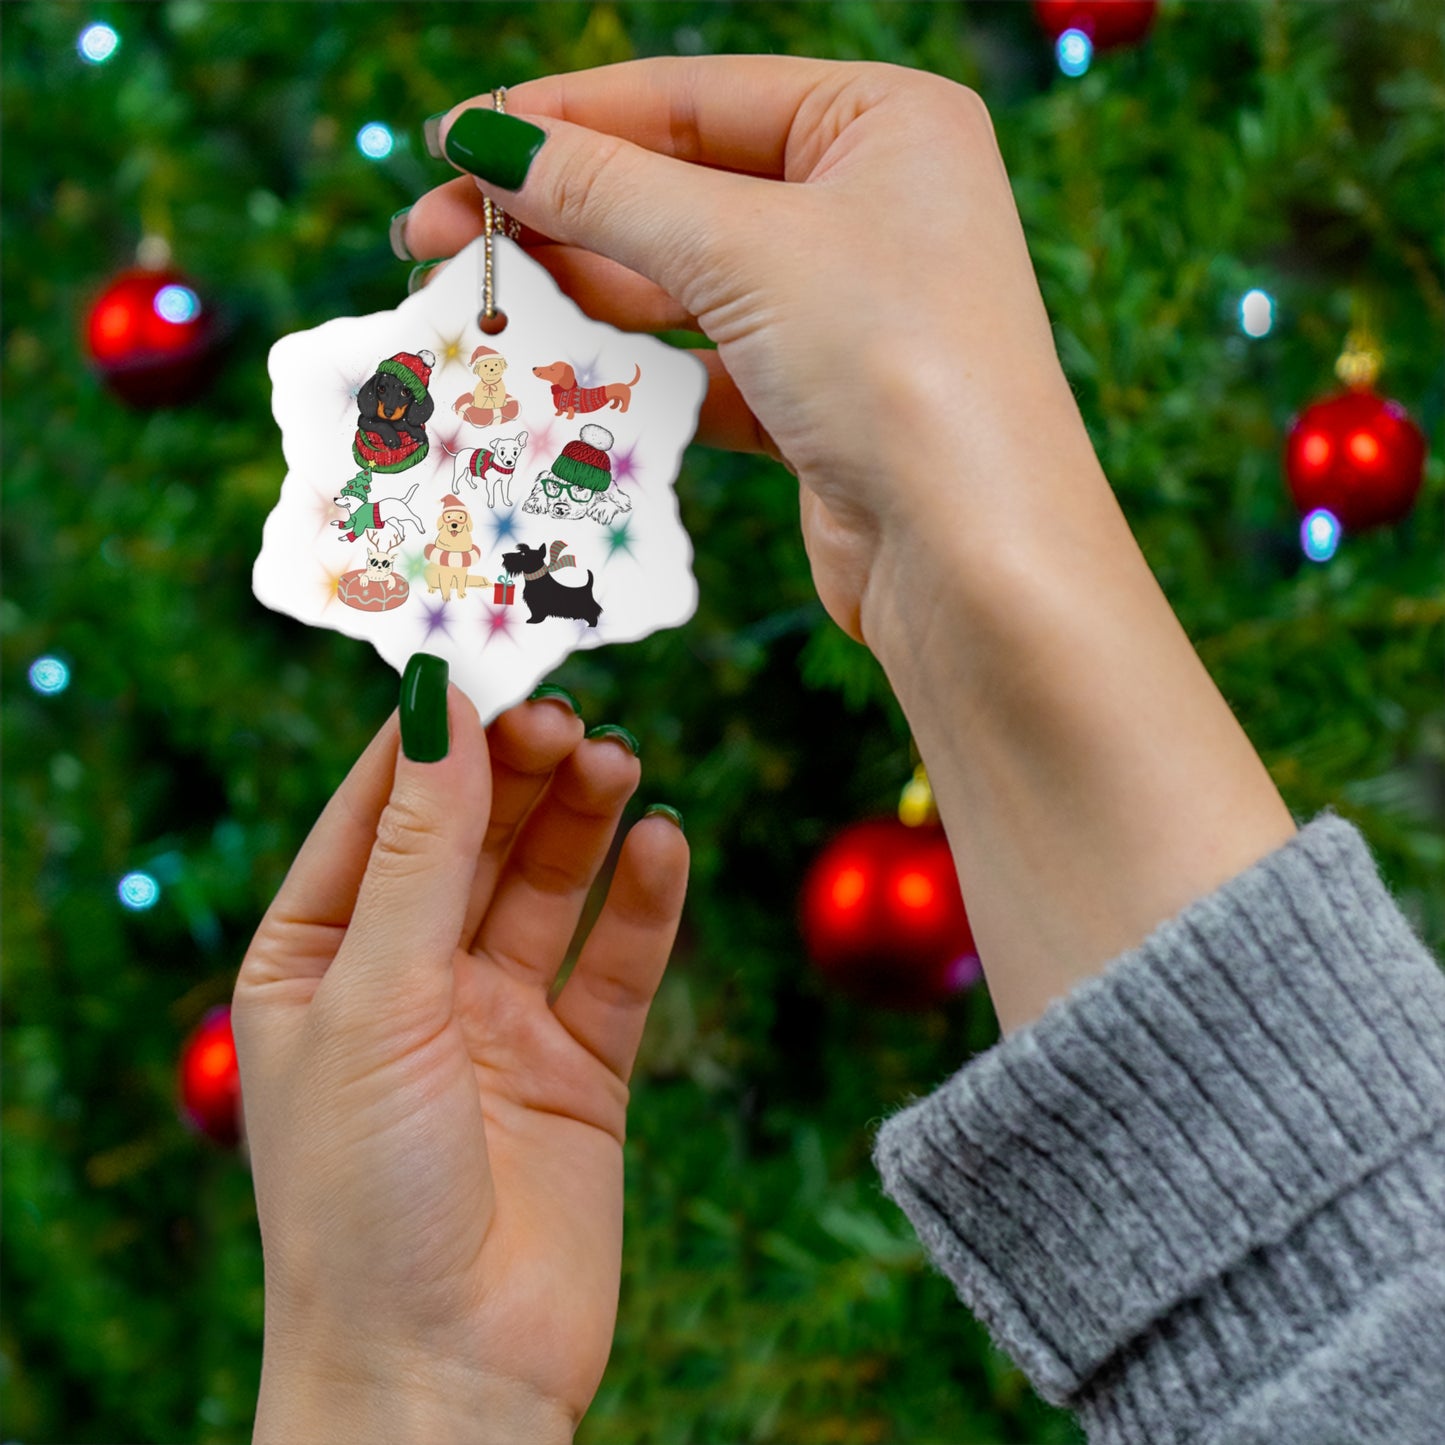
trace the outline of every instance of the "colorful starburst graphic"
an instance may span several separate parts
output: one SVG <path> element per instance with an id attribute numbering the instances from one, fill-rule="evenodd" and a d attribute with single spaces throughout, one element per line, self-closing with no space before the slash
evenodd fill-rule
<path id="1" fill-rule="evenodd" d="M 515 606 L 489 604 L 484 604 L 484 611 L 480 621 L 483 637 L 482 646 L 484 650 L 494 640 L 500 636 L 516 645 L 517 637 L 514 629 L 517 621 Z"/>
<path id="2" fill-rule="evenodd" d="M 505 514 L 493 514 L 489 520 L 489 525 L 493 531 L 492 550 L 499 548 L 507 541 L 515 540 L 518 534 L 517 523 L 517 510 L 515 507 Z"/>
<path id="3" fill-rule="evenodd" d="M 635 442 L 625 450 L 618 448 L 612 452 L 612 473 L 614 481 L 620 484 L 630 482 L 636 479 L 639 468 L 636 458 L 639 445 Z"/>
<path id="4" fill-rule="evenodd" d="M 439 633 L 448 641 L 452 640 L 449 624 L 450 620 L 447 614 L 447 605 L 445 601 L 433 603 L 423 599 L 421 603 L 421 615 L 419 622 L 423 629 L 422 644 L 429 643 L 435 634 Z"/>
<path id="5" fill-rule="evenodd" d="M 451 337 L 437 337 L 434 348 L 434 353 L 437 358 L 436 370 L 450 364 L 457 364 L 465 366 L 463 343 L 465 332 L 462 331 Z"/>
<path id="6" fill-rule="evenodd" d="M 321 570 L 320 584 L 323 594 L 322 611 L 338 600 L 338 588 L 345 569 L 333 570 L 324 566 Z"/>
<path id="7" fill-rule="evenodd" d="M 632 522 L 630 517 L 625 517 L 606 528 L 608 551 L 603 565 L 620 552 L 629 556 L 633 555 L 633 544 L 636 539 L 632 531 Z"/>

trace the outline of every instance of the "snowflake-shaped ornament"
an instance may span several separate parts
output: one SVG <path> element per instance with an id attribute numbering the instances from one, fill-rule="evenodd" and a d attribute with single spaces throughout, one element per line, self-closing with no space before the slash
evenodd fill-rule
<path id="1" fill-rule="evenodd" d="M 458 254 L 431 283 L 390 311 L 334 321 L 281 339 L 270 352 L 273 404 L 288 469 L 253 571 L 254 594 L 273 610 L 368 641 L 399 672 L 419 649 L 441 655 L 485 721 L 523 698 L 574 649 L 633 640 L 688 620 L 697 605 L 691 543 L 682 525 L 673 486 L 707 386 L 701 362 L 649 336 L 621 332 L 585 316 L 514 241 L 493 241 L 496 294 L 508 324 L 493 337 L 476 326 L 483 239 Z M 331 520 L 317 523 L 328 496 Z"/>

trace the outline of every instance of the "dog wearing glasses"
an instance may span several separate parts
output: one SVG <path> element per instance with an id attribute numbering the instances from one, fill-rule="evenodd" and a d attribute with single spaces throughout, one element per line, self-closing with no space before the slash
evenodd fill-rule
<path id="1" fill-rule="evenodd" d="M 612 475 L 609 453 L 614 439 L 607 429 L 595 424 L 582 426 L 578 440 L 566 444 L 551 466 L 538 473 L 534 485 L 523 506 L 523 512 L 570 521 L 587 519 L 610 526 L 620 514 L 632 510 L 631 497 L 618 486 Z"/>

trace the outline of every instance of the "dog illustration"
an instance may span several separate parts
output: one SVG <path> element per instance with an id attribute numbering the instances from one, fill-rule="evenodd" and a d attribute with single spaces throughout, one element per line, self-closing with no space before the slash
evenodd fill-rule
<path id="1" fill-rule="evenodd" d="M 368 547 L 366 567 L 366 582 L 382 587 L 389 593 L 395 592 L 399 585 L 404 585 L 395 572 L 394 565 L 393 549 L 379 550 L 378 538 L 381 534 L 367 533 Z"/>
<path id="2" fill-rule="evenodd" d="M 565 520 L 589 519 L 609 526 L 619 513 L 632 510 L 632 499 L 613 481 L 605 491 L 594 492 L 563 480 L 548 469 L 539 473 L 533 488 L 522 508 L 524 512 Z"/>
<path id="3" fill-rule="evenodd" d="M 558 416 L 571 420 L 579 410 L 584 413 L 596 411 L 606 406 L 625 413 L 629 408 L 631 391 L 640 379 L 640 365 L 635 364 L 635 375 L 629 383 L 615 383 L 597 387 L 582 388 L 578 386 L 574 368 L 563 360 L 546 366 L 534 367 L 533 374 L 551 385 L 552 400 Z"/>
<path id="4" fill-rule="evenodd" d="M 424 522 L 411 510 L 410 503 L 420 484 L 415 482 L 402 498 L 388 497 L 356 503 L 355 494 L 344 491 L 332 500 L 347 513 L 347 517 L 331 524 L 341 531 L 340 541 L 353 542 L 363 535 L 373 542 L 384 535 L 395 534 L 388 550 L 393 550 L 404 538 L 407 523 L 415 525 L 419 534 L 424 532 Z"/>
<path id="5" fill-rule="evenodd" d="M 428 446 L 425 424 L 434 411 L 434 401 L 427 388 L 435 358 L 432 352 L 424 350 L 414 353 L 403 351 L 378 363 L 376 371 L 357 392 L 357 429 L 352 451 L 357 462 L 365 468 L 383 472 L 398 472 L 418 463 L 426 454 Z"/>
<path id="6" fill-rule="evenodd" d="M 486 485 L 487 506 L 494 507 L 497 488 L 501 489 L 504 506 L 512 507 L 511 485 L 520 455 L 528 440 L 528 433 L 524 431 L 512 438 L 497 438 L 486 448 L 465 448 L 453 454 L 443 443 L 444 448 L 456 458 L 453 488 L 458 494 L 464 481 L 475 491 L 480 478 Z"/>
<path id="7" fill-rule="evenodd" d="M 520 409 L 518 400 L 508 394 L 503 378 L 508 362 L 492 348 L 482 345 L 475 349 L 468 367 L 478 379 L 474 390 L 457 398 L 453 408 L 456 415 L 470 424 L 483 427 L 515 419 Z"/>
<path id="8" fill-rule="evenodd" d="M 561 569 L 577 566 L 572 555 L 560 556 L 567 543 L 555 540 L 544 560 L 544 547 L 521 544 L 503 555 L 502 561 L 505 572 L 523 577 L 523 600 L 530 612 L 528 623 L 533 624 L 552 617 L 586 621 L 589 627 L 596 627 L 602 610 L 593 595 L 593 572 L 589 569 L 585 587 L 571 587 L 561 584 L 552 574 Z"/>
<path id="9" fill-rule="evenodd" d="M 469 573 L 469 567 L 480 560 L 480 550 L 472 543 L 470 514 L 456 495 L 449 495 L 443 500 L 436 541 L 426 545 L 424 572 L 429 592 L 441 591 L 443 601 L 449 600 L 454 587 L 457 600 L 464 599 L 468 587 L 490 585 L 488 579 Z"/>

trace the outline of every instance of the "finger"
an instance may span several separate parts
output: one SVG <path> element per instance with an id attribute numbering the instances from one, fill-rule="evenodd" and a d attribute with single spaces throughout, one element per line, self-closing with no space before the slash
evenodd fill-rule
<path id="1" fill-rule="evenodd" d="M 325 972 L 354 910 L 357 894 L 375 838 L 377 825 L 392 787 L 399 734 L 398 714 L 394 711 L 356 762 L 315 823 L 260 924 L 238 978 L 237 999 L 281 980 L 318 977 Z"/>
<path id="2" fill-rule="evenodd" d="M 649 1009 L 662 978 L 677 931 L 685 895 L 690 853 L 681 828 L 659 816 L 637 823 L 627 836 L 605 903 L 572 972 L 553 1005 L 554 1014 L 569 1032 L 625 1082 L 630 1078 Z"/>
<path id="3" fill-rule="evenodd" d="M 417 259 L 453 256 L 484 232 L 484 199 L 471 177 L 463 174 L 423 194 L 407 211 L 401 234 L 402 243 L 410 256 Z M 528 248 L 547 242 L 547 238 L 523 226 L 515 239 Z"/>
<path id="4" fill-rule="evenodd" d="M 475 707 L 454 685 L 445 690 L 449 737 L 446 755 L 435 761 L 415 761 L 399 750 L 391 792 L 376 824 L 374 841 L 344 941 L 320 989 L 356 1005 L 356 1015 L 383 1024 L 392 1036 L 413 1026 L 440 1028 L 450 1015 L 453 969 L 475 868 L 490 809 L 491 778 L 486 741 Z"/>
<path id="5" fill-rule="evenodd" d="M 812 107 L 858 75 L 858 68 L 805 58 L 773 56 L 665 57 L 640 60 L 531 80 L 507 89 L 508 112 L 553 118 L 621 138 L 653 152 L 689 162 L 775 179 L 787 178 L 790 144 L 796 148 Z"/>
<path id="6" fill-rule="evenodd" d="M 487 730 L 492 773 L 492 811 L 477 864 L 462 932 L 463 947 L 471 948 L 492 897 L 500 872 L 519 827 L 545 789 L 559 763 L 576 749 L 584 737 L 585 725 L 568 704 L 558 697 L 525 702 L 502 713 Z"/>
<path id="7" fill-rule="evenodd" d="M 474 952 L 487 957 L 545 993 L 554 982 L 579 921 L 589 889 L 606 856 L 624 808 L 640 780 L 640 765 L 631 751 L 616 740 L 587 739 L 559 765 L 547 789 L 518 834 L 496 886 L 492 903 L 478 931 Z"/>
<path id="8" fill-rule="evenodd" d="M 723 359 L 715 349 L 690 349 L 687 353 L 700 359 L 708 371 L 708 386 L 700 411 L 696 439 L 702 444 L 732 451 L 764 454 L 794 470 L 767 431 L 763 428 L 727 370 Z"/>
<path id="9" fill-rule="evenodd" d="M 546 138 L 532 162 L 521 190 L 512 192 L 478 182 L 513 218 L 552 240 L 603 255 L 654 282 L 694 315 L 702 314 L 691 294 L 718 271 L 721 250 L 753 252 L 767 240 L 768 231 L 763 214 L 772 199 L 767 182 L 690 164 L 561 120 L 545 119 Z M 442 122 L 443 143 L 453 123 L 469 107 L 460 107 Z"/>

